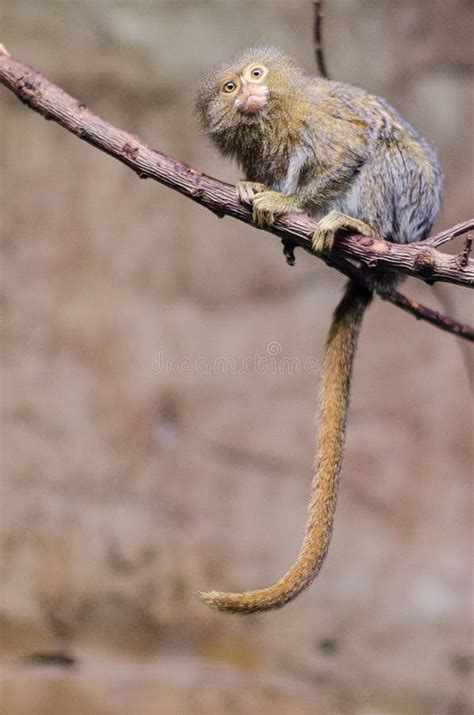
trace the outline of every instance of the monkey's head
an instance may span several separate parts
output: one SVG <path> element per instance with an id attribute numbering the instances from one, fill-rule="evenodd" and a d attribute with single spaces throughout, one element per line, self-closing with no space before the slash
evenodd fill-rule
<path id="1" fill-rule="evenodd" d="M 254 47 L 216 69 L 203 80 L 197 98 L 196 106 L 203 128 L 217 144 L 224 153 L 235 153 L 236 132 L 253 127 L 263 129 L 282 116 L 292 116 L 286 109 L 298 93 L 298 86 L 303 74 L 293 61 L 278 50 L 271 47 Z"/>

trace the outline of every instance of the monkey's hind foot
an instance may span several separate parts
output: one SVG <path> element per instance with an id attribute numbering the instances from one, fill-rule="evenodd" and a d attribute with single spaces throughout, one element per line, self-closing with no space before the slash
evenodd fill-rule
<path id="1" fill-rule="evenodd" d="M 246 181 L 239 181 L 236 185 L 236 193 L 238 198 L 241 202 L 245 204 L 252 205 L 253 201 L 257 194 L 261 193 L 269 189 L 263 184 L 258 182 Z"/>
<path id="2" fill-rule="evenodd" d="M 314 253 L 318 255 L 330 252 L 333 247 L 336 234 L 340 231 L 352 232 L 368 236 L 374 235 L 374 230 L 366 223 L 360 220 L 346 215 L 336 210 L 332 210 L 319 221 L 317 230 L 315 232 L 312 239 L 312 248 Z"/>

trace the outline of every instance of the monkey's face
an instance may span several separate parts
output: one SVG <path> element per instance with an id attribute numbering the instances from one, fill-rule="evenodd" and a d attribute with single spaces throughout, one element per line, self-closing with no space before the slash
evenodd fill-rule
<path id="1" fill-rule="evenodd" d="M 244 68 L 241 73 L 231 75 L 225 79 L 220 90 L 223 96 L 224 101 L 235 110 L 244 114 L 255 114 L 260 111 L 266 106 L 269 90 L 265 80 L 269 72 L 268 68 L 262 63 L 252 63 Z"/>
<path id="2" fill-rule="evenodd" d="M 291 102 L 302 74 L 293 61 L 274 48 L 264 47 L 253 48 L 216 70 L 203 80 L 197 99 L 197 108 L 203 127 L 225 153 L 235 153 L 241 130 L 245 127 L 259 127 L 263 129 L 288 112 L 282 112 L 283 105 Z"/>

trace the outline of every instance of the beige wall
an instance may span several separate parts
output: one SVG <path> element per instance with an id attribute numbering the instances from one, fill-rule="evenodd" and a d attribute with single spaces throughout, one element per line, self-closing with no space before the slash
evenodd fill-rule
<path id="1" fill-rule="evenodd" d="M 377 301 L 366 318 L 358 356 L 344 470 L 334 538 L 326 565 L 314 586 L 283 611 L 249 618 L 226 617 L 209 612 L 191 594 L 204 587 L 239 588 L 267 583 L 286 569 L 297 551 L 304 521 L 313 450 L 313 410 L 319 379 L 312 369 L 280 375 L 278 358 L 320 359 L 330 313 L 340 293 L 343 278 L 317 261 L 298 254 L 295 269 L 286 267 L 276 240 L 228 219 L 222 221 L 156 183 L 139 181 L 131 171 L 32 113 L 2 89 L 4 348 L 2 391 L 3 492 L 1 506 L 3 711 L 10 714 L 125 715 L 401 713 L 468 714 L 471 572 L 469 567 L 471 423 L 466 345 Z M 37 68 L 103 116 L 160 149 L 224 179 L 234 180 L 238 173 L 202 142 L 191 109 L 198 79 L 216 60 L 257 41 L 279 44 L 313 71 L 309 2 L 145 2 L 5 0 L 2 10 L 1 39 L 14 55 Z M 438 226 L 445 227 L 470 215 L 473 152 L 469 132 L 473 106 L 468 87 L 471 19 L 466 2 L 327 0 L 325 35 L 327 62 L 334 78 L 357 83 L 388 98 L 437 145 L 446 174 L 446 198 Z M 440 309 L 440 297 L 457 318 L 469 317 L 468 292 L 446 286 L 432 289 L 407 281 L 406 291 Z M 216 358 L 229 358 L 235 364 L 276 349 L 276 367 L 223 375 Z M 75 669 L 32 665 L 20 656 L 51 652 L 64 647 L 79 663 Z M 160 360 L 200 359 L 197 370 L 162 369 Z"/>

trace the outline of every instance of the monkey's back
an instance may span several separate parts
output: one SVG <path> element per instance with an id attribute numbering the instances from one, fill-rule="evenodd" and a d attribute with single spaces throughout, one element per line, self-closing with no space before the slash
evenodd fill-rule
<path id="1" fill-rule="evenodd" d="M 334 209 L 367 222 L 387 239 L 399 243 L 405 243 L 422 240 L 429 234 L 440 205 L 442 192 L 442 173 L 435 151 L 421 134 L 383 98 L 376 96 L 356 87 L 337 82 L 316 80 L 313 84 L 316 117 L 323 104 L 323 111 L 333 112 L 335 119 L 347 113 L 348 121 L 365 123 L 365 158 L 355 172 L 350 186 L 329 205 L 324 208 L 328 211 Z M 330 96 L 335 101 L 327 101 Z"/>

